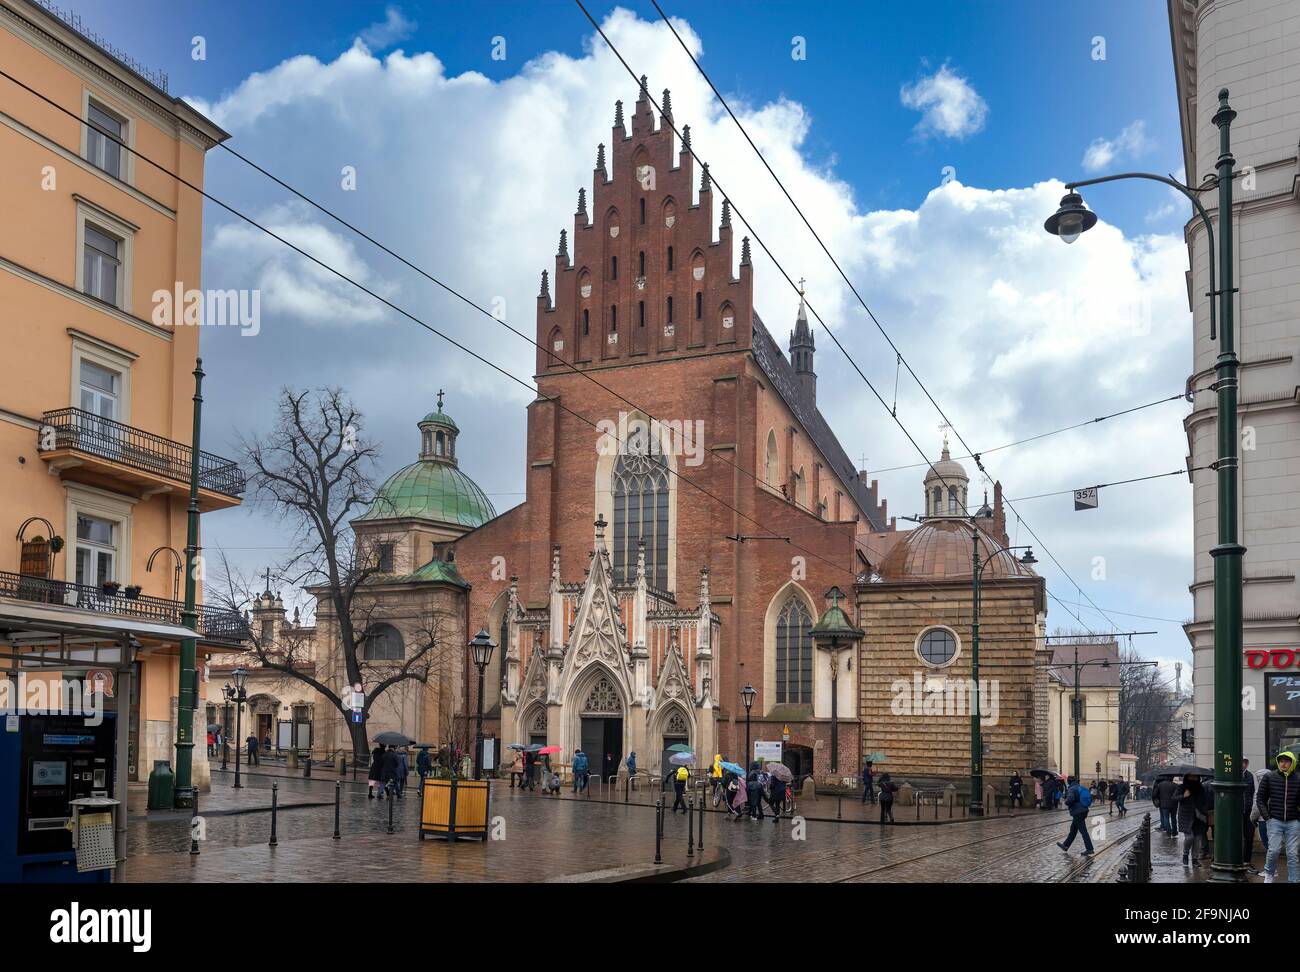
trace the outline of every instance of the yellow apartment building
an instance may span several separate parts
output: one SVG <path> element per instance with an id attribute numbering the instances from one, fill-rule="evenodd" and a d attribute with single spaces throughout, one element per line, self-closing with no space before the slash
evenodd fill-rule
<path id="1" fill-rule="evenodd" d="M 229 136 L 164 89 L 165 82 L 32 0 L 0 0 L 0 68 L 33 91 L 0 76 L 0 332 L 7 377 L 0 385 L 0 627 L 8 640 L 0 671 L 15 682 L 20 673 L 104 673 L 107 709 L 130 712 L 118 750 L 118 779 L 143 785 L 157 760 L 175 761 L 180 638 L 197 634 L 199 675 L 210 652 L 237 647 L 245 629 L 239 614 L 200 607 L 195 631 L 182 627 L 181 611 L 196 369 L 202 327 L 158 323 L 153 294 L 200 287 L 203 197 L 122 146 L 127 146 L 201 187 L 207 151 Z M 231 460 L 201 452 L 199 506 L 203 513 L 236 506 L 244 489 L 244 474 Z M 195 705 L 194 783 L 207 787 L 206 711 Z"/>

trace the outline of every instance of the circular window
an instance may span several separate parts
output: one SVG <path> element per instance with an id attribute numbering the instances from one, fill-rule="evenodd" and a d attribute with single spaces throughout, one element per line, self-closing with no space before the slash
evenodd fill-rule
<path id="1" fill-rule="evenodd" d="M 932 628 L 923 632 L 917 644 L 917 651 L 922 661 L 927 664 L 936 667 L 940 667 L 948 664 L 955 658 L 958 646 L 956 638 L 952 632 L 943 628 Z"/>

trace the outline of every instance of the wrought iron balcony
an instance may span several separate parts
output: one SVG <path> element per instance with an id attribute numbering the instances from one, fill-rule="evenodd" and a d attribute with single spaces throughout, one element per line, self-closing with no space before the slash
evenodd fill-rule
<path id="1" fill-rule="evenodd" d="M 181 625 L 184 607 L 183 602 L 141 594 L 135 597 L 128 596 L 120 590 L 114 594 L 106 593 L 100 588 L 41 577 L 0 571 L 0 597 L 39 604 L 58 605 L 109 615 L 133 618 L 151 622 Z M 248 627 L 241 614 L 232 610 L 199 605 L 196 609 L 198 634 L 206 641 L 218 641 L 236 644 L 251 637 Z"/>
<path id="2" fill-rule="evenodd" d="M 93 477 L 123 480 L 148 492 L 186 492 L 189 484 L 193 449 L 189 446 L 77 408 L 65 408 L 44 413 L 38 435 L 38 449 L 42 457 L 69 478 Z M 246 485 L 244 472 L 236 462 L 199 450 L 200 507 L 207 510 L 237 505 Z M 70 474 L 63 471 L 75 469 L 79 472 Z"/>

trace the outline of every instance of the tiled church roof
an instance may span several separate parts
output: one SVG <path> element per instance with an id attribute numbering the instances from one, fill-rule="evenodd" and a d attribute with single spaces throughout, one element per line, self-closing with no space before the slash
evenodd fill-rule
<path id="1" fill-rule="evenodd" d="M 872 528 L 878 531 L 886 530 L 886 526 L 866 486 L 857 475 L 857 470 L 815 404 L 805 396 L 795 378 L 793 368 L 755 311 L 753 318 L 752 350 L 759 366 L 827 460 L 831 468 L 848 493 L 865 513 Z"/>

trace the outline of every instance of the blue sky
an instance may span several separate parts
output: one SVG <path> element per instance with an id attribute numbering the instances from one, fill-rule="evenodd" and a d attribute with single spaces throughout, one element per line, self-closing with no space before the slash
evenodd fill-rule
<path id="1" fill-rule="evenodd" d="M 1178 174 L 1182 161 L 1165 4 L 1148 3 L 664 4 L 702 47 L 701 63 L 743 119 L 865 297 L 971 445 L 978 451 L 1181 392 L 1191 359 L 1180 209 L 1164 189 L 1143 183 L 1088 192 L 1103 224 L 1069 249 L 1040 232 L 1067 179 L 1134 168 Z M 637 93 L 574 3 L 292 3 L 64 0 L 95 31 L 145 64 L 169 72 L 172 93 L 196 100 L 235 136 L 231 144 L 485 304 L 504 296 L 512 325 L 532 331 L 532 296 L 611 122 L 615 98 L 631 104 Z M 265 324 L 256 342 L 215 327 L 203 336 L 209 379 L 205 447 L 231 455 L 237 433 L 264 429 L 279 385 L 341 384 L 354 395 L 383 446 L 385 474 L 414 459 L 414 424 L 442 386 L 461 429 L 460 461 L 503 510 L 522 500 L 525 394 L 295 260 L 210 205 L 205 216 L 204 286 L 262 289 Z M 1034 531 L 1098 604 L 1122 627 L 1160 630 L 1139 644 L 1150 656 L 1189 658 L 1179 621 L 1190 611 L 1192 524 L 1185 477 L 1103 491 L 1099 510 L 1074 514 L 1067 496 L 1018 503 Z M 810 298 L 878 388 L 893 390 L 894 357 L 772 186 L 647 2 L 589 7 L 657 94 L 672 87 L 677 121 L 692 124 L 696 148 L 793 277 L 808 276 Z M 216 151 L 208 157 L 207 186 L 524 377 L 532 372 L 533 350 L 468 316 L 462 307 Z M 1013 498 L 1178 469 L 1185 453 L 1179 403 L 993 455 L 989 465 Z M 853 458 L 866 454 L 895 515 L 920 510 L 920 472 L 889 469 L 920 459 L 829 341 L 818 341 L 819 404 Z M 205 517 L 205 544 L 223 547 L 250 573 L 285 552 L 278 526 L 250 508 Z M 765 256 L 756 253 L 756 306 L 780 340 L 798 303 Z M 940 420 L 918 389 L 902 385 L 898 413 L 932 458 L 937 458 Z M 1050 627 L 1105 626 L 1094 611 L 1052 604 Z M 1072 605 L 1084 601 L 1041 549 L 1037 553 L 1053 594 Z M 357 165 L 359 191 L 339 192 L 339 165 Z M 806 59 L 792 59 L 792 38 L 805 38 Z M 190 58 L 195 35 L 206 43 L 206 60 Z M 505 38 L 506 59 L 492 59 L 495 37 Z M 1031 541 L 1012 518 L 1013 542 Z"/>

